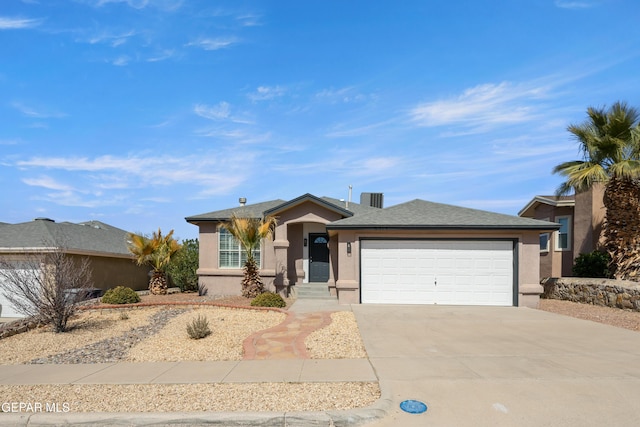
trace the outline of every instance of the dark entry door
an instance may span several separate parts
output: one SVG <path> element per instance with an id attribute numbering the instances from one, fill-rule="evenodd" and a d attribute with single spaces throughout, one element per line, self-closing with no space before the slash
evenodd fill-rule
<path id="1" fill-rule="evenodd" d="M 309 282 L 328 282 L 329 278 L 329 257 L 328 240 L 329 238 L 327 234 L 309 234 Z"/>

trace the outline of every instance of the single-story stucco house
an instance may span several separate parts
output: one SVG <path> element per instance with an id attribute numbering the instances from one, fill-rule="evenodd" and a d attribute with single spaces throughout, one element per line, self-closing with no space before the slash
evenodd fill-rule
<path id="1" fill-rule="evenodd" d="M 342 304 L 365 303 L 536 306 L 542 289 L 539 283 L 539 234 L 545 232 L 554 232 L 560 226 L 555 223 L 430 202 L 418 199 L 386 208 L 382 207 L 383 194 L 379 193 L 362 193 L 361 204 L 308 194 L 289 200 L 275 200 L 247 205 L 242 197 L 240 206 L 188 217 L 187 221 L 199 227 L 200 255 L 198 272 L 200 285 L 211 294 L 239 295 L 241 290 L 242 264 L 240 247 L 219 224 L 233 216 L 262 218 L 271 215 L 277 217 L 278 223 L 272 240 L 264 241 L 258 255 L 262 276 L 270 287 L 280 293 L 296 292 L 296 287 L 307 286 L 322 287 Z"/>
<path id="2" fill-rule="evenodd" d="M 553 232 L 541 232 L 539 237 L 540 265 L 540 278 L 557 277 L 569 277 L 573 275 L 572 271 L 574 260 L 577 256 L 583 253 L 589 253 L 601 247 L 602 231 L 606 210 L 603 203 L 604 185 L 597 184 L 588 190 L 571 196 L 536 196 L 519 212 L 518 216 L 559 223 L 561 228 Z"/>
<path id="3" fill-rule="evenodd" d="M 21 263 L 25 258 L 51 248 L 59 248 L 69 255 L 76 257 L 89 257 L 91 263 L 93 287 L 104 290 L 120 285 L 130 287 L 136 290 L 146 289 L 148 285 L 148 267 L 137 266 L 127 248 L 127 232 L 123 230 L 98 221 L 91 221 L 79 223 L 59 222 L 46 218 L 38 218 L 33 221 L 15 224 L 1 223 L 0 228 L 0 258 L 20 268 L 25 266 Z M 3 284 L 0 280 L 0 302 L 2 308 L 1 317 L 21 317 L 2 295 Z"/>

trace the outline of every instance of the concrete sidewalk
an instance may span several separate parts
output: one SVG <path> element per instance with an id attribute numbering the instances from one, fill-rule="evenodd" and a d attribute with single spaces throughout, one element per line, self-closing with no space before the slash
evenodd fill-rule
<path id="1" fill-rule="evenodd" d="M 40 365 L 0 365 L 0 384 L 5 385 L 74 384 L 182 384 L 215 383 L 282 382 L 374 382 L 378 380 L 368 359 L 342 359 L 332 360 L 310 359 L 287 359 L 283 360 L 255 360 L 204 362 L 155 362 L 141 363 L 127 362 L 96 364 Z"/>

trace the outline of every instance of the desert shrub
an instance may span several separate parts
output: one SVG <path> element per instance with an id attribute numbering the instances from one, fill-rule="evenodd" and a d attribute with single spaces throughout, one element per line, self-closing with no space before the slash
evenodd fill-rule
<path id="1" fill-rule="evenodd" d="M 191 322 L 187 324 L 187 332 L 190 338 L 195 339 L 201 339 L 211 334 L 208 321 L 206 317 L 202 315 L 198 315 L 198 317 L 194 318 Z"/>
<path id="2" fill-rule="evenodd" d="M 251 306 L 266 307 L 272 307 L 283 308 L 286 306 L 286 302 L 284 300 L 281 296 L 275 293 L 269 292 L 264 292 L 254 298 L 251 302 Z"/>
<path id="3" fill-rule="evenodd" d="M 573 268 L 573 275 L 577 277 L 592 278 L 610 278 L 611 276 L 608 266 L 609 266 L 611 259 L 608 253 L 596 251 L 589 253 L 583 253 L 575 258 Z"/>
<path id="4" fill-rule="evenodd" d="M 109 304 L 129 304 L 136 303 L 140 302 L 140 298 L 138 294 L 132 289 L 127 287 L 122 286 L 118 286 L 118 287 L 107 290 L 104 295 L 101 299 L 102 303 Z"/>
<path id="5" fill-rule="evenodd" d="M 180 248 L 172 258 L 167 268 L 167 271 L 173 283 L 180 288 L 182 292 L 189 291 L 198 291 L 198 277 L 196 272 L 198 268 L 199 258 L 199 243 L 197 239 L 183 240 Z"/>

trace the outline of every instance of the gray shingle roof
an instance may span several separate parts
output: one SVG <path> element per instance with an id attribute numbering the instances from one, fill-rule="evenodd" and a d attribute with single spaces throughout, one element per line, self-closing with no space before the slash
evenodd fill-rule
<path id="1" fill-rule="evenodd" d="M 121 256 L 125 255 L 130 256 L 126 242 L 127 232 L 123 230 L 98 221 L 89 221 L 76 224 L 68 222 L 56 222 L 46 219 L 37 219 L 33 221 L 16 224 L 7 224 L 0 227 L 0 251 L 13 251 L 25 248 L 61 247 L 71 252 L 90 253 Z"/>
<path id="2" fill-rule="evenodd" d="M 327 225 L 327 229 L 376 228 L 401 229 L 405 228 L 434 229 L 527 229 L 554 230 L 559 228 L 558 224 L 526 218 L 455 206 L 437 203 L 417 199 L 405 203 L 339 220 Z"/>
<path id="3" fill-rule="evenodd" d="M 346 216 L 350 214 L 356 215 L 376 211 L 380 211 L 380 209 L 367 206 L 351 202 L 346 207 L 346 202 L 341 200 L 329 197 L 317 197 L 307 193 L 294 199 L 287 201 L 280 199 L 227 209 L 196 215 L 185 218 L 187 222 L 194 223 L 205 221 L 224 221 L 229 219 L 234 213 L 238 216 L 245 217 L 262 218 L 264 214 L 279 210 L 279 208 L 285 209 L 299 202 L 307 200 L 314 200 L 322 204 L 331 209 L 341 212 Z"/>
<path id="4" fill-rule="evenodd" d="M 354 214 L 345 208 L 344 204 L 339 202 L 337 204 L 324 197 L 320 198 L 308 193 L 281 204 L 265 211 L 265 214 L 269 215 L 276 214 L 281 211 L 286 210 L 292 207 L 308 201 L 315 203 L 344 216 L 351 216 Z"/>
<path id="5" fill-rule="evenodd" d="M 262 218 L 265 211 L 287 202 L 281 199 L 280 199 L 242 206 L 191 216 L 185 218 L 187 222 L 194 223 L 202 221 L 225 221 L 231 218 L 233 214 L 234 214 L 240 217 L 253 218 Z"/>

